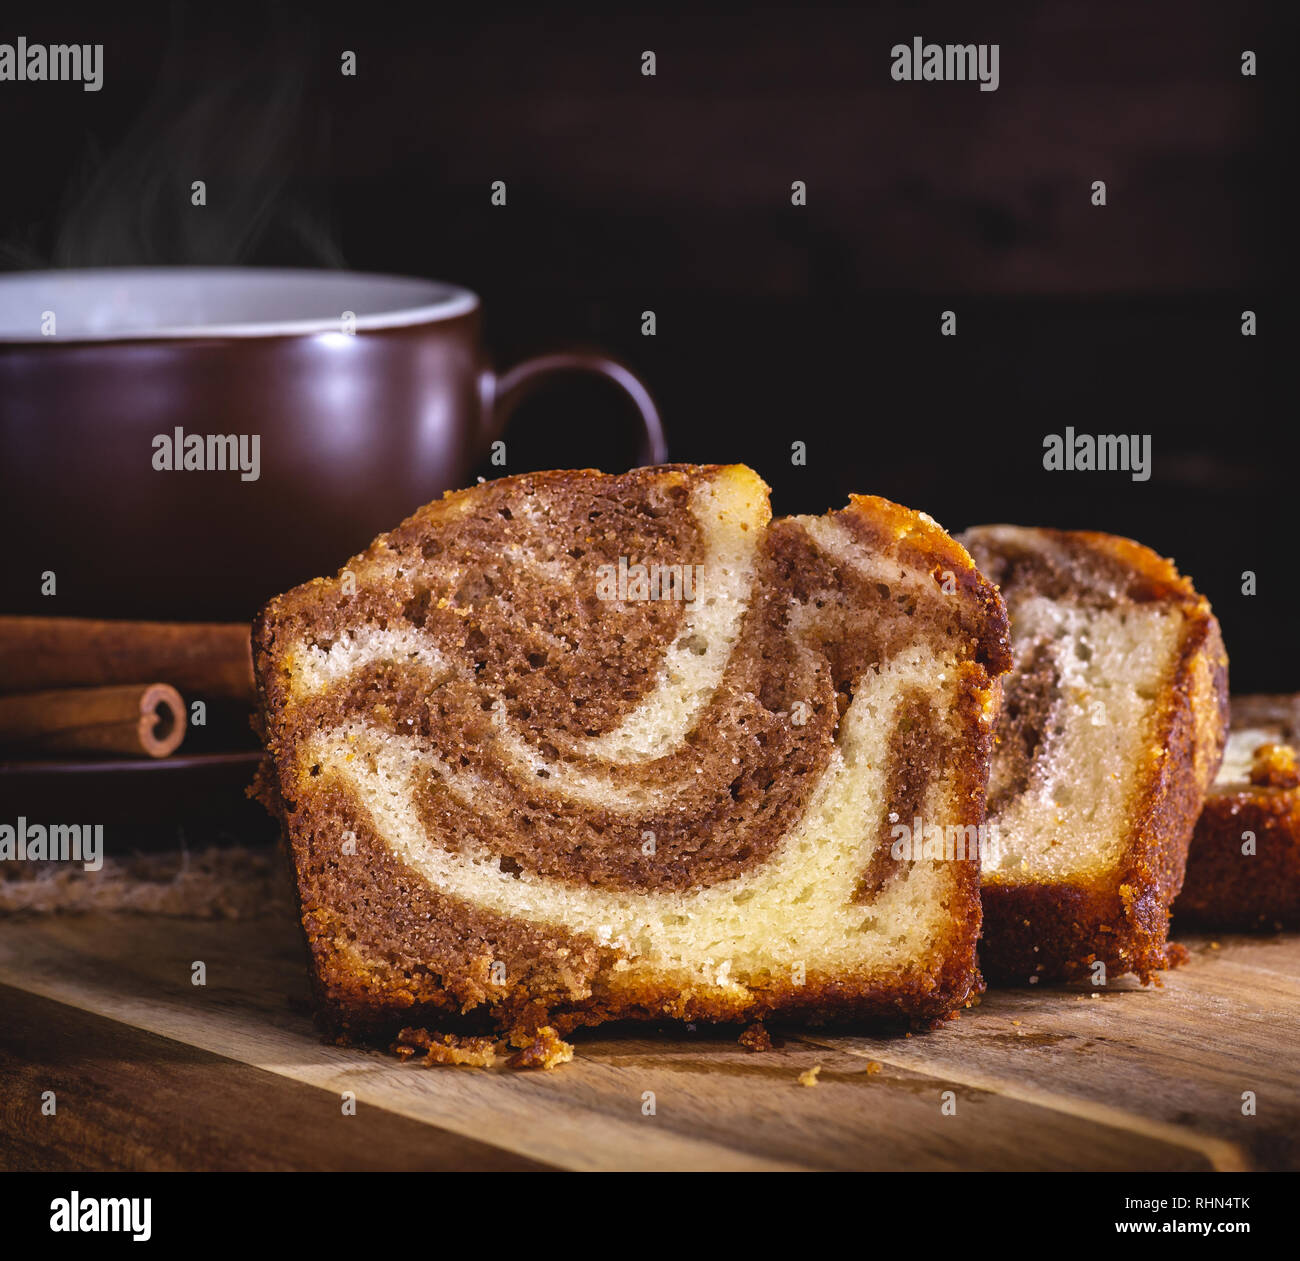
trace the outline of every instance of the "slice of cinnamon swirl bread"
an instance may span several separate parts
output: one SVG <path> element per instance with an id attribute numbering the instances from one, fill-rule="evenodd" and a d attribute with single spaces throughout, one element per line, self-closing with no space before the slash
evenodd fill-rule
<path id="1" fill-rule="evenodd" d="M 1300 695 L 1261 695 L 1232 698 L 1231 723 L 1224 759 L 1198 822 L 1191 845 L 1185 882 L 1175 906 L 1176 922 L 1225 929 L 1243 929 L 1300 927 L 1300 708 Z"/>
<path id="2" fill-rule="evenodd" d="M 1217 622 L 1208 604 L 1168 561 L 1133 541 L 1104 534 L 996 526 L 975 528 L 960 536 L 981 569 L 1002 590 L 1011 621 L 1014 668 L 1005 681 L 989 788 L 989 839 L 982 872 L 985 930 L 980 959 L 988 975 L 1025 980 L 1091 975 L 1135 973 L 1144 981 L 1169 962 L 1167 935 L 1170 904 L 1181 886 L 1191 832 L 1222 754 L 1227 702 L 1227 663 Z"/>
<path id="3" fill-rule="evenodd" d="M 379 539 L 334 579 L 317 579 L 271 602 L 256 621 L 254 643 L 275 801 L 290 841 L 322 1008 L 337 1031 L 360 1035 L 433 1027 L 403 1040 L 446 1057 L 448 1033 L 509 1033 L 517 1044 L 618 1017 L 745 1021 L 780 1012 L 816 1021 L 847 1018 L 931 1021 L 965 1002 L 977 987 L 978 845 L 999 675 L 1009 664 L 1004 607 L 963 550 L 927 517 L 870 497 L 828 516 L 770 521 L 766 486 L 745 466 L 664 466 L 611 477 L 585 470 L 510 477 L 446 496 Z"/>

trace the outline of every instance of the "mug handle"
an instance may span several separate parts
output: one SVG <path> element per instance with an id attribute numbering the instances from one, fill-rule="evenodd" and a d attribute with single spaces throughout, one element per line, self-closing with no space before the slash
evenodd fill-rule
<path id="1" fill-rule="evenodd" d="M 661 464 L 667 461 L 667 445 L 659 412 L 647 388 L 627 365 L 601 352 L 571 349 L 551 352 L 522 361 L 499 376 L 489 371 L 484 375 L 483 388 L 485 427 L 489 441 L 501 435 L 514 409 L 548 377 L 577 372 L 602 376 L 618 385 L 637 407 L 643 435 L 638 450 L 638 463 L 645 465 Z"/>

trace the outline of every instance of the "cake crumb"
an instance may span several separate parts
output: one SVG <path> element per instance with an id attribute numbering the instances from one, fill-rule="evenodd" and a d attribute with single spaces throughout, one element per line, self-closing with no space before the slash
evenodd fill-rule
<path id="1" fill-rule="evenodd" d="M 750 1052 L 766 1052 L 772 1049 L 773 1043 L 770 1035 L 763 1023 L 759 1021 L 747 1027 L 740 1035 L 738 1041 L 740 1045 Z"/>
<path id="2" fill-rule="evenodd" d="M 1285 744 L 1263 743 L 1255 749 L 1249 782 L 1254 786 L 1282 789 L 1293 789 L 1300 786 L 1300 770 L 1297 766 L 1297 755 L 1294 749 Z"/>
<path id="3" fill-rule="evenodd" d="M 537 1068 L 548 1070 L 572 1060 L 574 1056 L 574 1047 L 562 1039 L 554 1027 L 548 1025 L 539 1028 L 531 1041 L 509 1059 L 508 1067 L 515 1069 Z"/>
<path id="4" fill-rule="evenodd" d="M 446 1065 L 457 1066 L 492 1067 L 497 1060 L 497 1045 L 494 1039 L 487 1037 L 476 1037 L 451 1034 L 434 1034 L 425 1029 L 408 1027 L 400 1031 L 396 1042 L 390 1050 L 399 1057 L 408 1058 L 419 1048 L 427 1051 L 422 1063 L 428 1066 Z"/>
<path id="5" fill-rule="evenodd" d="M 882 1071 L 883 1065 L 879 1062 L 873 1061 L 869 1061 L 867 1065 L 866 1071 L 868 1075 L 876 1075 Z"/>
<path id="6" fill-rule="evenodd" d="M 424 1028 L 406 1027 L 401 1030 L 389 1052 L 407 1061 L 419 1050 L 427 1052 L 420 1063 L 427 1066 L 467 1066 L 483 1068 L 494 1068 L 502 1057 L 507 1057 L 505 1066 L 514 1069 L 549 1069 L 574 1059 L 574 1047 L 561 1039 L 554 1027 L 547 1025 L 536 1030 L 512 1035 L 508 1041 L 488 1036 L 472 1036 L 433 1032 Z M 518 1049 L 511 1053 L 511 1046 Z"/>
<path id="7" fill-rule="evenodd" d="M 822 1065 L 816 1065 L 799 1074 L 798 1079 L 798 1085 L 805 1087 L 813 1087 L 818 1085 L 818 1077 L 822 1069 Z"/>

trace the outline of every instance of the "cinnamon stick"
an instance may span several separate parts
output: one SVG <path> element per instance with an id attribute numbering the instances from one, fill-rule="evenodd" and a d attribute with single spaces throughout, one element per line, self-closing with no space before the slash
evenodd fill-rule
<path id="1" fill-rule="evenodd" d="M 0 617 L 0 694 L 68 687 L 106 686 L 164 678 L 188 696 L 253 702 L 255 698 L 249 631 L 247 624 L 134 622 L 76 618 Z"/>
<path id="2" fill-rule="evenodd" d="M 106 752 L 164 757 L 177 749 L 186 731 L 186 709 L 180 694 L 169 684 L 153 683 L 48 691 L 0 697 L 0 743 L 11 745 L 21 744 L 24 750 L 101 753 Z"/>

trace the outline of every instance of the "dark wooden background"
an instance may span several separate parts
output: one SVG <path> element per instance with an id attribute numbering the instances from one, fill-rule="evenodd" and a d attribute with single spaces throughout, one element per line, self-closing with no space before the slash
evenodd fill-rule
<path id="1" fill-rule="evenodd" d="M 1284 192 L 1296 152 L 1294 60 L 1300 12 L 1279 0 L 884 4 L 725 13 L 706 6 L 426 6 L 421 16 L 352 3 L 331 14 L 316 7 L 42 6 L 9 3 L 1 38 L 105 43 L 105 88 L 96 94 L 46 84 L 38 94 L 0 83 L 0 264 L 10 267 L 186 262 L 327 265 L 431 275 L 465 284 L 485 296 L 490 340 L 503 361 L 560 340 L 601 342 L 642 371 L 663 407 L 675 459 L 749 461 L 772 483 L 777 511 L 825 510 L 854 490 L 879 492 L 929 511 L 952 529 L 993 519 L 1127 532 L 1175 558 L 1211 598 L 1224 624 L 1237 689 L 1300 689 L 1295 643 L 1293 284 L 1293 202 Z M 607 387 L 573 385 L 527 404 L 511 433 L 510 468 L 628 462 L 628 413 Z M 912 38 L 1001 43 L 1001 86 L 894 83 L 888 49 Z M 1042 437 L 1065 428 L 1153 435 L 1154 476 L 1142 484 L 1121 473 L 1045 473 Z M 187 212 L 192 178 L 208 181 L 208 213 Z M 1259 312 L 1260 336 L 1239 336 L 1240 311 Z M 958 338 L 939 337 L 939 312 L 958 312 Z M 508 207 L 490 207 L 489 184 L 508 181 Z M 341 50 L 358 53 L 358 77 L 338 74 Z M 1240 52 L 1258 53 L 1259 77 L 1241 77 Z M 1092 180 L 1108 182 L 1109 206 L 1090 206 Z M 793 179 L 807 181 L 808 207 L 789 204 Z M 808 443 L 807 467 L 790 465 L 791 442 Z M 645 309 L 657 312 L 657 337 L 640 336 Z M 1258 572 L 1259 595 L 1240 594 L 1246 569 Z M 645 49 L 657 53 L 657 77 L 639 73 Z"/>

